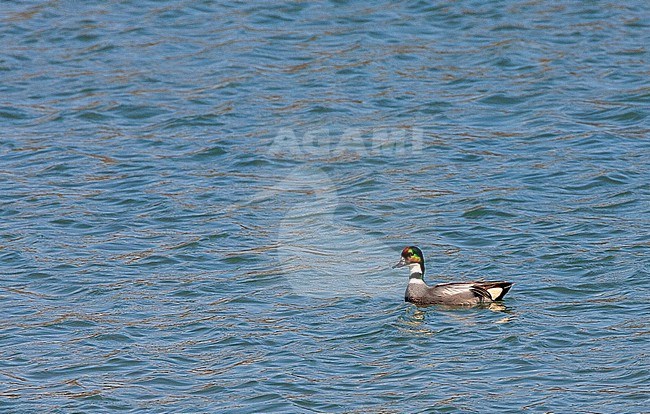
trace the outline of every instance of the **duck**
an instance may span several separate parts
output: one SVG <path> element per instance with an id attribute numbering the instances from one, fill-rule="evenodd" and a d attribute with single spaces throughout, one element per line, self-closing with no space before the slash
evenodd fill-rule
<path id="1" fill-rule="evenodd" d="M 393 268 L 408 266 L 410 271 L 409 281 L 405 294 L 405 301 L 419 306 L 436 305 L 467 306 L 474 306 L 501 301 L 511 288 L 514 283 L 503 281 L 480 281 L 444 283 L 429 287 L 424 280 L 425 268 L 424 254 L 417 246 L 407 246 L 402 251 L 400 260 Z"/>

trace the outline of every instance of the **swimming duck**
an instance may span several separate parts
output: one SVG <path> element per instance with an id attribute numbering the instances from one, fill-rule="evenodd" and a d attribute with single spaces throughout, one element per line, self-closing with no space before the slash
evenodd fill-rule
<path id="1" fill-rule="evenodd" d="M 393 268 L 408 266 L 410 270 L 409 282 L 405 294 L 405 301 L 420 305 L 431 305 L 436 304 L 470 306 L 494 302 L 502 299 L 511 288 L 512 283 L 503 281 L 494 281 L 456 282 L 439 284 L 431 287 L 426 284 L 423 279 L 425 271 L 424 255 L 418 247 L 408 246 L 401 252 L 401 260 Z"/>

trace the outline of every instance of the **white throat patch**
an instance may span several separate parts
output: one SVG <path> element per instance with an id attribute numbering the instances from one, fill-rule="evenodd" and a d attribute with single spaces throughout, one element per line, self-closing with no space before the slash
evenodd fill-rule
<path id="1" fill-rule="evenodd" d="M 412 275 L 416 273 L 422 274 L 422 270 L 420 264 L 418 263 L 411 263 L 408 265 L 410 272 L 411 276 Z"/>

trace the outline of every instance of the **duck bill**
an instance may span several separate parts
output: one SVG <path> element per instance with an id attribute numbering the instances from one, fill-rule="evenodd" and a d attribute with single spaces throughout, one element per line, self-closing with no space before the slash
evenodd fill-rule
<path id="1" fill-rule="evenodd" d="M 398 263 L 391 267 L 394 268 L 392 269 L 403 267 L 407 265 L 406 260 L 403 258 L 401 258 L 401 259 Z"/>

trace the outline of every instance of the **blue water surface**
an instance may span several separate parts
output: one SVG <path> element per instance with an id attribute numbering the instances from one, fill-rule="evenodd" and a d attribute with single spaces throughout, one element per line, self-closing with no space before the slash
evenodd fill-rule
<path id="1" fill-rule="evenodd" d="M 421 412 L 650 413 L 650 81 L 650 5 L 644 0 L 613 2 L 489 1 L 168 2 L 162 1 L 80 2 L 64 1 L 3 2 L 0 11 L 0 320 L 0 411 L 10 413 L 190 412 L 221 413 L 281 412 L 410 413 Z M 414 243 L 424 250 L 429 283 L 479 279 L 515 282 L 502 305 L 471 309 L 419 308 L 403 302 L 407 271 L 391 270 L 403 247 Z"/>

